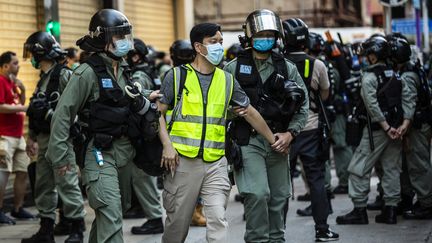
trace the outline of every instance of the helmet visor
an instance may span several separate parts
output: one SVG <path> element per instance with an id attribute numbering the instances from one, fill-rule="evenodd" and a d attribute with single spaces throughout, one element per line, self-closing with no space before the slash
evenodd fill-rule
<path id="1" fill-rule="evenodd" d="M 32 46 L 32 44 L 24 43 L 23 48 L 23 59 L 26 60 L 31 58 L 32 56 L 32 52 L 31 52 L 33 44 Z"/>
<path id="2" fill-rule="evenodd" d="M 260 12 L 253 13 L 249 16 L 248 17 L 245 24 L 245 32 L 246 36 L 250 38 L 259 32 L 268 30 L 272 31 L 276 31 L 281 37 L 283 35 L 283 31 L 282 24 L 280 18 L 270 11 L 258 11 Z"/>

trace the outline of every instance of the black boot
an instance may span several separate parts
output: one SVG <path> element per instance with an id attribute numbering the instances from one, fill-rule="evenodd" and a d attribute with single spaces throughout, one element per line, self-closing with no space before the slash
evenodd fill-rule
<path id="1" fill-rule="evenodd" d="M 85 229 L 85 224 L 84 219 L 80 218 L 82 219 L 75 219 L 71 220 L 72 224 L 71 230 L 71 234 L 69 236 L 65 241 L 65 243 L 83 243 L 83 237 L 84 239 L 83 232 L 84 230 L 82 229 Z"/>
<path id="2" fill-rule="evenodd" d="M 54 235 L 59 236 L 68 235 L 72 232 L 71 231 L 72 224 L 70 220 L 64 216 L 63 210 L 59 210 L 59 220 L 58 224 L 55 225 L 54 230 Z"/>
<path id="3" fill-rule="evenodd" d="M 367 209 L 373 211 L 382 210 L 383 206 L 384 206 L 384 202 L 382 196 L 383 195 L 377 195 L 376 198 L 375 202 L 368 204 L 367 205 Z"/>
<path id="4" fill-rule="evenodd" d="M 310 201 L 311 199 L 310 194 L 308 193 L 303 194 L 305 195 L 301 195 L 297 197 L 297 200 L 300 201 Z"/>
<path id="5" fill-rule="evenodd" d="M 54 220 L 53 220 L 49 218 L 41 218 L 40 224 L 40 228 L 38 232 L 29 238 L 22 239 L 21 243 L 55 243 L 53 231 L 54 229 Z"/>
<path id="6" fill-rule="evenodd" d="M 425 207 L 421 206 L 419 207 L 414 208 L 410 211 L 406 212 L 404 212 L 403 217 L 406 219 L 432 219 L 432 206 L 428 207 Z"/>
<path id="7" fill-rule="evenodd" d="M 333 191 L 334 194 L 348 194 L 348 186 L 344 186 L 338 185 Z"/>
<path id="8" fill-rule="evenodd" d="M 397 217 L 396 206 L 385 206 L 381 214 L 380 214 L 375 217 L 375 221 L 376 223 L 395 224 L 397 223 Z"/>
<path id="9" fill-rule="evenodd" d="M 354 208 L 352 211 L 347 214 L 342 216 L 338 216 L 336 219 L 337 224 L 368 224 L 368 218 L 367 214 L 366 209 L 365 207 L 357 207 L 359 208 Z"/>
<path id="10" fill-rule="evenodd" d="M 312 216 L 312 205 L 311 205 L 307 206 L 307 207 L 303 209 L 299 209 L 297 210 L 297 214 L 300 216 Z"/>
<path id="11" fill-rule="evenodd" d="M 158 234 L 163 233 L 164 229 L 162 221 L 162 218 L 159 218 L 155 219 L 149 220 L 141 226 L 136 226 L 132 227 L 132 231 L 131 229 L 132 234 Z"/>
<path id="12" fill-rule="evenodd" d="M 406 212 L 408 212 L 412 210 L 413 208 L 413 197 L 412 197 L 408 195 L 401 195 L 401 201 L 398 203 L 397 208 L 397 215 L 402 215 Z"/>

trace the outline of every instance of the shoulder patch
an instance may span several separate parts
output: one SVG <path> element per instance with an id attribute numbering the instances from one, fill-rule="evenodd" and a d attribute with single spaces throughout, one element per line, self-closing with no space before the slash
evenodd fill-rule
<path id="1" fill-rule="evenodd" d="M 245 74 L 252 74 L 252 66 L 248 65 L 240 64 L 240 67 L 239 72 Z"/>
<path id="2" fill-rule="evenodd" d="M 113 88 L 113 84 L 111 79 L 109 78 L 104 78 L 100 81 L 102 82 L 102 87 L 105 88 Z"/>

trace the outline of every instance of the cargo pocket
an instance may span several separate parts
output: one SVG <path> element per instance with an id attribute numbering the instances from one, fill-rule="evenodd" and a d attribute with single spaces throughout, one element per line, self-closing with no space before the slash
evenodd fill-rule
<path id="1" fill-rule="evenodd" d="M 163 201 L 163 205 L 167 213 L 173 213 L 175 209 L 176 201 L 176 195 L 178 190 L 178 186 L 171 182 L 164 182 L 164 189 L 162 193 Z"/>
<path id="2" fill-rule="evenodd" d="M 367 173 L 364 172 L 367 172 L 366 169 L 367 158 L 369 154 L 369 151 L 363 150 L 361 148 L 357 148 L 356 152 L 354 153 L 353 157 L 350 162 L 348 168 L 348 172 L 349 172 L 357 176 L 362 177 Z"/>
<path id="3" fill-rule="evenodd" d="M 101 179 L 99 171 L 94 171 L 88 172 L 88 171 L 84 173 L 86 174 L 85 178 L 82 182 L 86 185 L 86 189 L 88 197 L 89 204 L 91 208 L 95 210 L 101 207 L 103 207 L 107 206 L 107 203 L 106 203 L 102 178 Z"/>

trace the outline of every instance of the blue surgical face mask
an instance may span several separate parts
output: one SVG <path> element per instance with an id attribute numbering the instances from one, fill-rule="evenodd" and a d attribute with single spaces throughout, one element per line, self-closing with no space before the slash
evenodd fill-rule
<path id="1" fill-rule="evenodd" d="M 223 57 L 224 51 L 223 47 L 220 43 L 217 43 L 213 44 L 205 45 L 207 49 L 207 55 L 204 56 L 210 63 L 216 66 L 217 65 L 221 62 Z"/>
<path id="2" fill-rule="evenodd" d="M 258 51 L 261 52 L 267 52 L 271 50 L 274 46 L 275 42 L 275 38 L 273 37 L 266 37 L 260 38 L 256 37 L 258 38 L 253 38 L 253 48 Z"/>
<path id="3" fill-rule="evenodd" d="M 126 55 L 131 49 L 131 44 L 129 40 L 125 38 L 123 39 L 122 39 L 115 41 L 115 49 L 112 53 L 116 56 L 118 57 L 122 57 Z"/>
<path id="4" fill-rule="evenodd" d="M 40 65 L 38 61 L 37 62 L 33 56 L 31 59 L 31 63 L 34 68 L 39 69 L 40 67 Z"/>
<path id="5" fill-rule="evenodd" d="M 74 70 L 81 64 L 78 62 L 76 62 L 72 64 L 71 67 L 72 70 Z"/>

